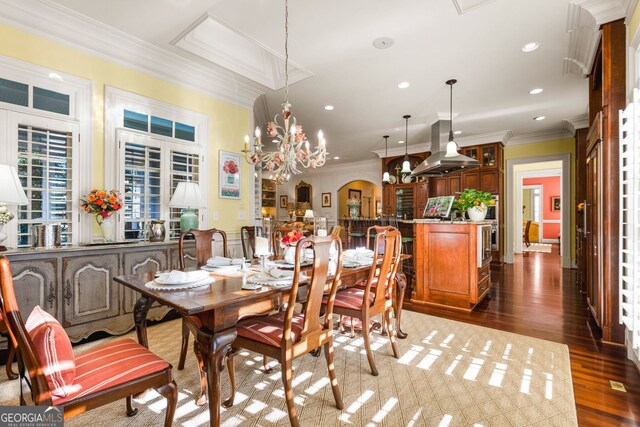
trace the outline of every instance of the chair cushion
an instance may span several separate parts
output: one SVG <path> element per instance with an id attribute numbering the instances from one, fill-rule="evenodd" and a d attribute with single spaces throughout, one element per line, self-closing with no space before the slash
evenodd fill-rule
<path id="1" fill-rule="evenodd" d="M 41 364 L 52 396 L 64 397 L 69 395 L 76 376 L 76 364 L 71 343 L 65 330 L 53 316 L 36 305 L 28 318 L 25 326 L 34 344 L 36 353 Z"/>
<path id="2" fill-rule="evenodd" d="M 99 392 L 163 370 L 170 367 L 169 363 L 157 356 L 146 348 L 131 339 L 124 339 L 105 344 L 77 355 L 76 360 L 76 376 L 69 395 L 63 398 L 52 398 L 54 405 L 63 404 L 68 401 Z"/>
<path id="3" fill-rule="evenodd" d="M 284 323 L 286 312 L 281 312 L 273 315 L 252 317 L 239 321 L 236 326 L 238 335 L 247 339 L 258 341 L 276 347 L 280 348 L 282 343 Z M 291 338 L 293 342 L 297 342 L 300 338 L 302 331 L 304 319 L 303 315 L 295 312 L 292 319 Z"/>
<path id="4" fill-rule="evenodd" d="M 364 298 L 364 289 L 356 287 L 352 287 L 344 290 L 338 291 L 335 298 L 334 307 L 339 307 L 351 309 L 360 310 L 362 306 Z M 374 301 L 375 296 L 374 293 L 370 292 L 369 297 L 369 302 L 371 305 Z M 323 304 L 327 304 L 328 299 L 327 295 L 323 299 Z"/>

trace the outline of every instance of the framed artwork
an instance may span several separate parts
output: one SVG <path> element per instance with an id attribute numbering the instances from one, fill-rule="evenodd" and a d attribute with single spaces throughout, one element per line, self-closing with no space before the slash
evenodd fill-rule
<path id="1" fill-rule="evenodd" d="M 348 189 L 348 199 L 355 199 L 362 200 L 362 191 L 360 190 L 352 189 Z"/>
<path id="2" fill-rule="evenodd" d="M 219 198 L 237 199 L 241 198 L 240 190 L 241 188 L 241 158 L 240 154 L 233 153 L 219 150 Z"/>
<path id="3" fill-rule="evenodd" d="M 322 207 L 331 207 L 331 193 L 322 193 Z"/>
<path id="4" fill-rule="evenodd" d="M 289 208 L 288 207 L 288 196 L 286 195 L 281 195 L 280 198 L 280 208 L 285 209 Z"/>
<path id="5" fill-rule="evenodd" d="M 560 196 L 552 196 L 551 199 L 551 210 L 554 211 L 560 211 L 561 209 L 561 203 Z"/>
<path id="6" fill-rule="evenodd" d="M 425 218 L 444 218 L 449 217 L 452 206 L 454 202 L 455 198 L 454 196 L 442 196 L 438 197 L 429 198 L 426 205 L 424 209 L 423 216 Z"/>

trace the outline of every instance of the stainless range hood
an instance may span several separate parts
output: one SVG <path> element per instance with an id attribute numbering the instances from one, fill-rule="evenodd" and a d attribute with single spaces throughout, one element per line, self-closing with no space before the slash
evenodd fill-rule
<path id="1" fill-rule="evenodd" d="M 410 176 L 439 176 L 465 169 L 470 169 L 482 166 L 478 160 L 460 154 L 452 157 L 445 157 L 446 153 L 446 145 L 448 141 L 448 130 L 444 129 L 450 129 L 450 120 L 441 120 L 434 123 L 431 128 L 431 155 L 413 170 Z"/>

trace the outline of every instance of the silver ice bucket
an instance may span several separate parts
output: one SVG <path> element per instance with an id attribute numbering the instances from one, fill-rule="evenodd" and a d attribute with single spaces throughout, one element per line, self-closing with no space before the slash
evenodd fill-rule
<path id="1" fill-rule="evenodd" d="M 32 240 L 32 246 L 35 248 L 46 248 L 61 247 L 61 225 L 47 225 L 43 224 L 37 225 L 38 224 L 31 226 Z"/>

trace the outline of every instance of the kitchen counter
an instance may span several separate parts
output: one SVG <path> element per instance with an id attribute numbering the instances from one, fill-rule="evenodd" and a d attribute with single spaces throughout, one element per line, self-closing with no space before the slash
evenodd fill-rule
<path id="1" fill-rule="evenodd" d="M 477 221 L 463 220 L 465 221 L 455 220 L 457 221 L 434 219 L 424 218 L 422 219 L 415 219 L 411 221 L 415 224 L 422 224 L 426 223 L 433 224 L 458 224 L 462 225 L 466 224 L 487 225 L 492 225 L 492 220 Z"/>
<path id="2" fill-rule="evenodd" d="M 414 221 L 415 227 L 415 257 L 416 283 L 410 298 L 412 303 L 443 306 L 470 311 L 486 296 L 491 287 L 490 270 L 491 253 L 489 232 L 488 257 L 486 250 L 487 238 L 480 227 L 490 225 L 491 221 L 474 222 L 468 221 L 435 221 L 422 219 Z"/>

